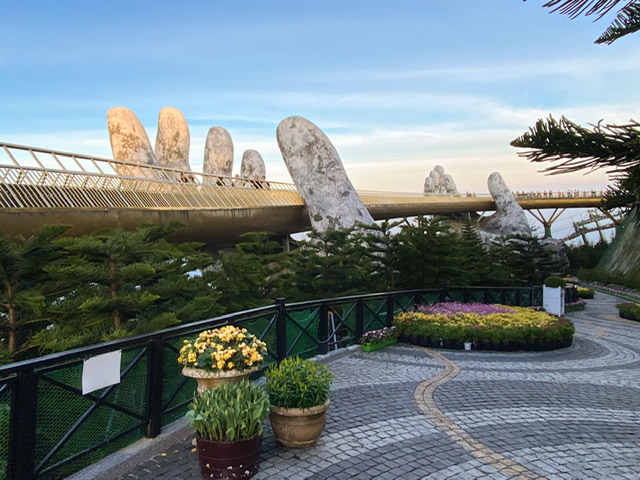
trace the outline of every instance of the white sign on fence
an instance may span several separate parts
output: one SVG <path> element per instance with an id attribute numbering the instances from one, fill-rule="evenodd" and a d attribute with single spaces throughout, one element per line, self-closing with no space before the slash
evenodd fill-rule
<path id="1" fill-rule="evenodd" d="M 83 395 L 108 386 L 120 383 L 120 367 L 122 350 L 116 351 L 100 355 L 84 360 L 82 375 L 82 391 Z"/>

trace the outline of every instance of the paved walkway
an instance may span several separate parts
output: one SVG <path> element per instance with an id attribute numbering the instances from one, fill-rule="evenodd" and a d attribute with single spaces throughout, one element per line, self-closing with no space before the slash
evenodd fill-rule
<path id="1" fill-rule="evenodd" d="M 260 470 L 255 479 L 319 480 L 324 479 L 452 479 L 551 479 L 583 480 L 590 479 L 640 479 L 640 323 L 620 319 L 614 306 L 620 300 L 599 292 L 584 311 L 568 314 L 578 329 L 572 347 L 552 352 L 508 353 L 421 349 L 401 344 L 367 354 L 356 348 L 327 362 L 335 375 L 333 399 L 325 432 L 316 447 L 300 450 L 277 446 L 267 422 Z M 146 460 L 114 479 L 200 479 L 197 455 L 191 448 L 192 433 L 184 428 L 178 442 L 148 455 Z"/>

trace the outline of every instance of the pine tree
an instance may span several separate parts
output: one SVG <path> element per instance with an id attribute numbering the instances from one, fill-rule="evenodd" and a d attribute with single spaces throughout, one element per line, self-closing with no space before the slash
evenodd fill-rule
<path id="1" fill-rule="evenodd" d="M 625 5 L 619 9 L 616 17 L 612 23 L 607 29 L 595 42 L 597 44 L 605 43 L 610 44 L 626 35 L 640 30 L 640 6 L 636 0 L 625 0 Z M 576 18 L 581 15 L 596 15 L 601 18 L 618 5 L 623 0 L 549 0 L 542 7 L 552 8 L 552 12 L 557 12 Z"/>
<path id="2" fill-rule="evenodd" d="M 461 256 L 464 267 L 465 274 L 460 284 L 473 286 L 488 285 L 492 280 L 491 266 L 488 255 L 481 238 L 473 224 L 469 215 L 467 215 L 464 220 L 463 226 L 460 234 Z"/>
<path id="3" fill-rule="evenodd" d="M 537 237 L 521 235 L 511 235 L 495 240 L 492 246 L 492 258 L 502 269 L 502 274 L 507 273 L 508 277 L 505 284 L 525 286 L 532 285 L 541 285 L 547 276 L 560 273 L 561 265 L 553 259 L 552 255 L 544 246 Z M 505 281 L 500 277 L 498 281 Z"/>
<path id="4" fill-rule="evenodd" d="M 80 237 L 61 238 L 57 243 L 68 253 L 65 258 L 48 266 L 46 270 L 63 294 L 51 299 L 47 309 L 52 319 L 50 327 L 35 334 L 31 343 L 44 352 L 59 351 L 78 346 L 156 330 L 180 323 L 177 313 L 179 303 L 172 305 L 178 299 L 200 297 L 198 304 L 201 311 L 217 312 L 216 305 L 201 300 L 209 293 L 190 290 L 199 280 L 195 279 L 191 282 L 184 271 L 195 266 L 187 259 L 195 245 L 185 244 L 182 249 L 164 240 L 181 226 L 176 223 L 158 226 L 146 224 L 131 232 L 122 230 L 102 231 Z M 182 304 L 183 312 L 189 308 Z"/>
<path id="5" fill-rule="evenodd" d="M 400 226 L 406 220 L 385 220 L 378 223 L 362 226 L 365 232 L 364 239 L 366 249 L 365 251 L 371 265 L 371 282 L 376 291 L 391 291 L 396 289 L 396 278 L 398 273 L 396 252 L 397 240 L 395 235 Z"/>
<path id="6" fill-rule="evenodd" d="M 398 243 L 397 247 L 398 283 L 399 288 L 426 288 L 437 287 L 444 284 L 453 285 L 460 283 L 464 275 L 463 267 L 460 256 L 460 244 L 458 235 L 449 227 L 444 224 L 442 217 L 429 217 L 418 216 L 414 223 L 406 222 L 397 236 Z"/>
<path id="7" fill-rule="evenodd" d="M 356 233 L 352 230 L 329 230 L 324 232 L 313 231 L 309 233 L 309 239 L 302 242 L 299 252 L 294 258 L 294 271 L 295 275 L 294 284 L 303 299 L 326 298 L 349 295 L 365 292 L 370 288 L 369 277 L 370 262 L 364 250 L 362 235 Z"/>
<path id="8" fill-rule="evenodd" d="M 54 244 L 53 240 L 68 230 L 70 226 L 58 225 L 42 226 L 33 236 L 26 239 L 22 237 L 12 238 L 0 229 L 0 364 L 15 360 L 25 346 L 29 336 L 39 323 L 44 321 L 41 316 L 45 306 L 45 293 L 42 288 L 47 278 L 43 268 L 60 255 L 60 248 Z"/>

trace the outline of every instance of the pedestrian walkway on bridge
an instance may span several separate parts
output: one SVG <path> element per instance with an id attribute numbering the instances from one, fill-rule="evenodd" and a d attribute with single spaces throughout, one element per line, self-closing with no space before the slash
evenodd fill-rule
<path id="1" fill-rule="evenodd" d="M 289 449 L 276 444 L 267 420 L 261 466 L 255 479 L 290 480 L 404 479 L 463 480 L 547 479 L 551 480 L 640 479 L 640 323 L 619 319 L 615 305 L 619 299 L 599 292 L 584 311 L 567 314 L 577 327 L 572 347 L 550 352 L 502 352 L 433 350 L 399 344 L 377 352 L 363 353 L 355 346 L 324 358 L 335 376 L 333 398 L 325 431 L 315 448 Z M 182 420 L 157 439 L 144 441 L 71 478 L 75 479 L 200 479 L 197 454 L 191 444 L 193 432 Z"/>

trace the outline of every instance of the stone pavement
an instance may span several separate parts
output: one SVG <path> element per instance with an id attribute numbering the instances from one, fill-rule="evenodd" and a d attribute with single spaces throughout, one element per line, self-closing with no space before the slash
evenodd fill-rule
<path id="1" fill-rule="evenodd" d="M 502 352 L 431 350 L 400 344 L 372 353 L 361 352 L 356 346 L 326 359 L 335 377 L 333 398 L 325 432 L 315 447 L 300 450 L 278 446 L 266 421 L 262 460 L 256 479 L 318 480 L 323 479 L 423 479 L 444 480 L 487 479 L 496 480 L 517 479 L 582 480 L 591 479 L 640 480 L 640 323 L 620 319 L 614 306 L 621 300 L 598 292 L 584 311 L 567 314 L 577 327 L 572 347 L 552 352 Z M 198 458 L 191 445 L 192 431 L 182 426 L 174 435 L 173 444 L 160 444 L 134 463 L 121 461 L 119 467 L 96 475 L 77 478 L 164 479 L 199 479 Z"/>

